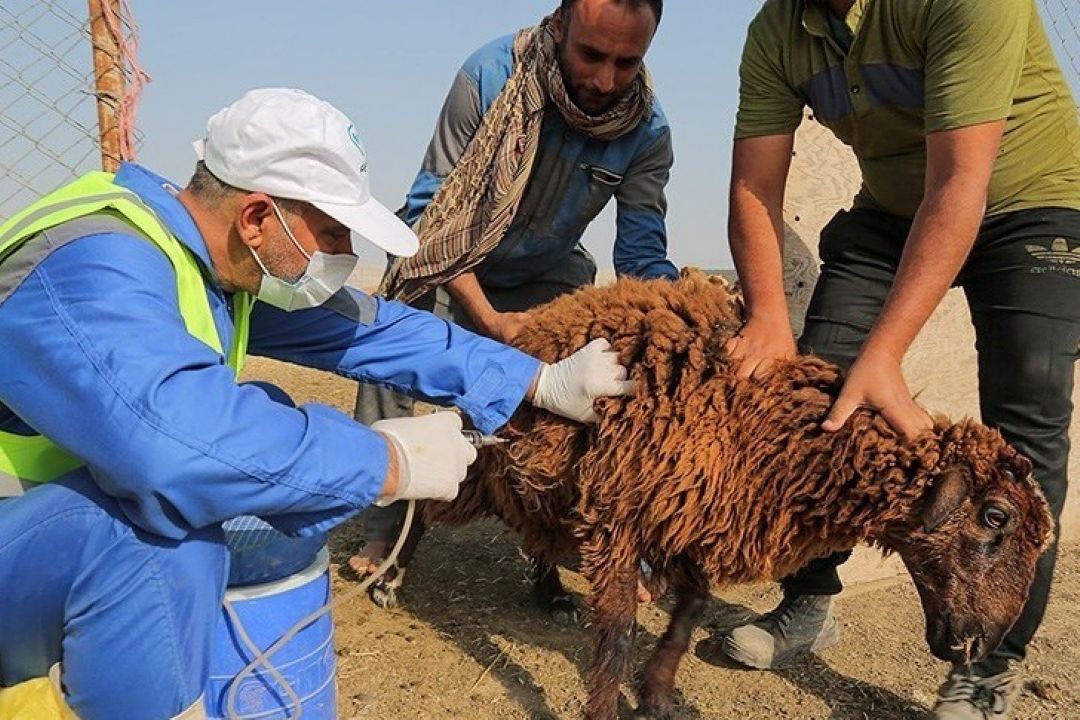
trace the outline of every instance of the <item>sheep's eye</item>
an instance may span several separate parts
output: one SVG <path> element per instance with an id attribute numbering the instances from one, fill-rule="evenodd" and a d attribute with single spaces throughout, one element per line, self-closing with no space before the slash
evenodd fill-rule
<path id="1" fill-rule="evenodd" d="M 983 508 L 982 518 L 984 525 L 995 530 L 1001 530 L 1007 525 L 1010 516 L 1006 510 L 994 505 L 988 505 Z"/>

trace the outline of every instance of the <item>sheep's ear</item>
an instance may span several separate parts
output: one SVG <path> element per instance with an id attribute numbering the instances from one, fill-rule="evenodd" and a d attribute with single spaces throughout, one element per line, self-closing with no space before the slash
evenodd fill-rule
<path id="1" fill-rule="evenodd" d="M 943 471 L 932 487 L 923 514 L 923 523 L 925 532 L 932 532 L 938 528 L 951 513 L 957 509 L 969 493 L 969 484 L 966 472 L 959 466 L 951 466 Z"/>

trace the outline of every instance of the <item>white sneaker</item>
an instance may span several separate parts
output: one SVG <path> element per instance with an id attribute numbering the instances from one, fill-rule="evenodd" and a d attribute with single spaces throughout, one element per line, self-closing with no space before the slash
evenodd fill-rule
<path id="1" fill-rule="evenodd" d="M 954 670 L 939 690 L 932 717 L 936 720 L 1006 720 L 1014 701 L 1019 695 L 1023 685 L 1021 673 L 1017 670 L 1008 670 L 1002 673 L 983 678 L 964 668 Z"/>

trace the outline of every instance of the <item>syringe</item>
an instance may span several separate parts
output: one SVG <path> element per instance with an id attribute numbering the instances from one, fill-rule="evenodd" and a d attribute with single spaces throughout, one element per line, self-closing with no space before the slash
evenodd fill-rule
<path id="1" fill-rule="evenodd" d="M 506 439 L 497 437 L 492 435 L 486 435 L 476 430 L 469 429 L 465 429 L 461 431 L 464 438 L 478 450 L 483 448 L 500 444 L 507 442 Z"/>

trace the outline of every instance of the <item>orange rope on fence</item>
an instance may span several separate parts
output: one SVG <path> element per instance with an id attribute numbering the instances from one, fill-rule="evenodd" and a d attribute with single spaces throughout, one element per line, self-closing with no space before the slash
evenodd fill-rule
<path id="1" fill-rule="evenodd" d="M 95 87 L 98 103 L 99 132 L 103 169 L 114 171 L 120 161 L 136 159 L 135 119 L 142 87 L 152 79 L 140 66 L 137 59 L 138 35 L 133 13 L 128 0 L 89 0 L 91 27 L 95 72 Z"/>
<path id="2" fill-rule="evenodd" d="M 119 49 L 120 61 L 127 74 L 127 85 L 119 106 L 120 153 L 123 160 L 136 160 L 135 133 L 135 126 L 138 104 L 144 86 L 153 79 L 138 64 L 138 55 L 139 36 L 132 9 L 128 0 L 119 0 L 119 17 L 113 4 L 106 3 L 105 19 Z"/>

